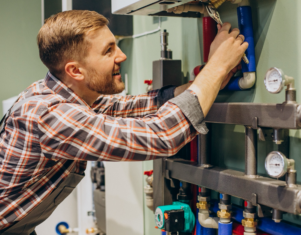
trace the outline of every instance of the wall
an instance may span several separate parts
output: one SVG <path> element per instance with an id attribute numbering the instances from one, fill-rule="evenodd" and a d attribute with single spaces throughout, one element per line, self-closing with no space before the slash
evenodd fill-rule
<path id="1" fill-rule="evenodd" d="M 301 8 L 301 2 L 297 0 L 286 1 L 282 0 L 251 0 L 255 33 L 257 68 L 257 81 L 255 89 L 242 92 L 221 92 L 217 98 L 217 102 L 237 102 L 282 103 L 284 99 L 284 91 L 276 95 L 268 93 L 264 87 L 263 80 L 266 72 L 269 68 L 274 66 L 282 68 L 286 74 L 292 76 L 296 79 L 297 95 L 297 101 L 301 104 L 300 89 L 300 81 L 301 69 L 299 65 L 301 54 L 301 47 L 298 43 L 301 35 L 300 16 L 298 12 Z M 174 18 L 169 16 L 162 24 L 162 29 L 166 29 L 170 34 L 169 39 L 170 43 L 169 48 L 173 50 L 174 59 L 182 59 L 182 70 L 185 75 L 201 62 L 202 54 L 202 19 Z M 120 43 L 121 48 L 129 56 L 122 68 L 122 73 L 129 73 L 129 90 L 131 94 L 137 94 L 145 92 L 146 85 L 142 84 L 144 80 L 152 79 L 152 61 L 159 59 L 160 49 L 159 33 L 132 40 L 125 40 Z M 212 137 L 212 155 L 211 160 L 213 164 L 238 170 L 244 171 L 244 127 L 232 125 L 222 125 L 214 124 L 211 129 Z M 296 160 L 297 169 L 301 167 L 301 160 L 299 155 L 301 151 L 300 139 L 301 135 L 300 131 L 290 130 L 290 157 Z M 134 16 L 134 34 L 156 29 L 157 25 L 153 17 L 145 16 Z M 266 175 L 264 168 L 264 161 L 267 154 L 278 147 L 270 141 L 260 142 L 258 144 L 258 167 L 260 175 Z M 232 23 L 233 27 L 237 27 L 236 6 L 227 3 L 219 9 L 223 21 Z M 153 228 L 155 219 L 149 209 L 145 207 L 145 234 L 161 234 Z M 285 215 L 285 219 L 301 225 L 299 216 Z M 144 170 L 152 169 L 152 162 L 144 162 Z M 240 199 L 234 201 L 238 204 L 242 203 Z M 299 173 L 298 182 L 301 183 L 301 177 Z"/>
<path id="2" fill-rule="evenodd" d="M 38 50 L 36 42 L 36 36 L 41 26 L 41 0 L 32 0 L 28 1 L 18 0 L 9 1 L 5 0 L 0 0 L 0 30 L 1 34 L 0 53 L 0 80 L 1 84 L 0 89 L 0 100 L 8 99 L 13 96 L 17 95 L 33 82 L 43 78 L 47 71 L 46 67 L 40 61 L 38 54 Z M 0 115 L 2 115 L 2 102 L 0 102 Z"/>
<path id="3" fill-rule="evenodd" d="M 36 41 L 36 37 L 42 23 L 41 8 L 41 0 L 16 0 L 10 1 L 4 0 L 0 0 L 0 29 L 1 33 L 0 54 L 0 80 L 1 84 L 0 89 L 0 101 L 7 99 L 20 93 L 33 82 L 44 78 L 46 74 L 47 69 L 40 60 Z M 47 220 L 36 229 L 38 234 L 49 235 L 55 234 L 55 227 L 58 222 L 63 221 L 67 221 L 72 228 L 77 227 L 77 209 L 76 205 L 77 199 L 76 191 L 69 196 Z M 2 102 L 0 102 L 0 115 L 2 115 Z"/>

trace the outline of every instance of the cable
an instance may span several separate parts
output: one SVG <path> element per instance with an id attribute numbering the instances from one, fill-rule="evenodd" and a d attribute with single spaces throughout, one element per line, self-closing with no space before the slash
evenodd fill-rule
<path id="1" fill-rule="evenodd" d="M 157 29 L 150 31 L 139 34 L 134 35 L 130 36 L 126 36 L 118 38 L 117 39 L 117 45 L 121 40 L 131 38 L 135 39 L 138 38 L 152 34 L 156 33 L 160 31 L 161 31 L 161 17 L 159 17 L 159 24 Z"/>

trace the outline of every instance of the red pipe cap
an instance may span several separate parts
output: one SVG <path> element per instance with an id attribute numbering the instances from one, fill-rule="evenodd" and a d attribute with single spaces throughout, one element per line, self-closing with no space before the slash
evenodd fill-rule
<path id="1" fill-rule="evenodd" d="M 151 176 L 153 174 L 153 170 L 149 170 L 151 171 L 144 171 L 144 175 Z"/>
<path id="2" fill-rule="evenodd" d="M 150 80 L 144 80 L 144 84 L 152 85 L 152 82 L 154 81 Z"/>

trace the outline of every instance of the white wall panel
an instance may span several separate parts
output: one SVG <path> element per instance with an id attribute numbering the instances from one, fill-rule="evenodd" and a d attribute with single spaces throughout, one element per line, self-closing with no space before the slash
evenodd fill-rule
<path id="1" fill-rule="evenodd" d="M 106 217 L 107 221 L 106 225 L 107 231 L 107 235 L 115 235 L 119 234 L 126 235 L 144 235 L 143 202 L 143 167 L 142 162 L 105 162 L 106 180 Z"/>

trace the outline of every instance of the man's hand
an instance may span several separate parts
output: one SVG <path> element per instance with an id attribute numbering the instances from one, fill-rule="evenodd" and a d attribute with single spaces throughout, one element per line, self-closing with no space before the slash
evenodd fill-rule
<path id="1" fill-rule="evenodd" d="M 240 33 L 239 29 L 234 29 L 230 32 L 231 24 L 226 23 L 222 26 L 218 26 L 218 33 L 216 37 L 211 46 L 209 60 L 207 64 L 199 74 L 193 83 L 190 87 L 191 90 L 194 91 L 198 98 L 205 117 L 210 109 L 220 89 L 227 84 L 229 80 L 234 73 L 237 69 L 237 65 L 241 60 L 248 46 L 248 43 L 244 42 L 244 37 L 238 33 Z"/>
<path id="2" fill-rule="evenodd" d="M 229 82 L 232 77 L 237 73 L 237 71 L 241 70 L 241 67 L 242 69 L 240 62 L 239 65 L 238 65 L 231 70 L 230 73 L 228 73 L 225 77 L 225 79 L 224 79 L 222 84 L 220 90 L 223 90 Z"/>
<path id="3" fill-rule="evenodd" d="M 227 23 L 224 23 L 223 26 L 219 25 L 220 24 L 217 25 L 218 29 L 218 31 L 217 35 L 215 39 L 212 43 L 210 49 L 209 58 L 209 62 L 211 59 L 216 63 L 221 62 L 223 65 L 228 66 L 227 71 L 231 71 L 241 60 L 244 53 L 248 46 L 248 42 L 244 42 L 245 38 L 242 34 L 241 36 L 239 29 L 235 28 L 231 31 L 231 24 Z M 226 57 L 220 57 L 221 52 L 223 55 L 224 53 L 230 55 L 231 53 L 232 52 L 234 56 Z M 234 52 L 229 50 L 233 50 L 235 47 L 236 48 L 238 49 L 236 53 L 233 53 Z M 242 56 L 240 57 L 241 52 Z"/>

